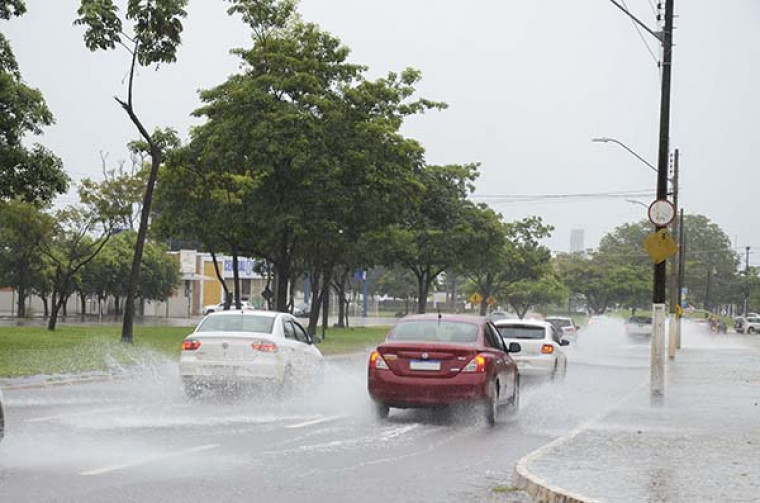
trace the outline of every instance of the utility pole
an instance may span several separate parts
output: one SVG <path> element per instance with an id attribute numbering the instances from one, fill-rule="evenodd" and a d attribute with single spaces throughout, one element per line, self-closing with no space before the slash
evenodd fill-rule
<path id="1" fill-rule="evenodd" d="M 673 35 L 674 0 L 665 0 L 664 27 L 661 37 L 663 48 L 663 55 L 661 89 L 660 120 L 659 150 L 657 170 L 657 199 L 667 199 L 669 143 L 670 133 L 671 87 Z M 653 311 L 654 315 L 653 331 L 651 343 L 650 391 L 652 396 L 662 395 L 664 391 L 664 333 L 666 286 L 666 261 L 654 265 Z M 656 226 L 656 232 L 665 227 Z"/>
<path id="2" fill-rule="evenodd" d="M 678 280 L 677 301 L 679 306 L 683 307 L 683 289 L 685 270 L 686 245 L 685 240 L 684 211 L 680 208 L 679 225 L 679 247 L 678 270 Z M 682 321 L 680 316 L 678 319 L 677 342 L 676 340 L 677 349 L 681 349 Z"/>
<path id="3" fill-rule="evenodd" d="M 751 246 L 747 246 L 745 252 L 746 250 L 745 261 L 745 283 L 746 281 L 745 290 L 743 312 L 743 314 L 746 318 L 748 311 L 748 298 L 750 293 L 749 288 L 749 258 Z"/>
<path id="4" fill-rule="evenodd" d="M 679 305 L 677 301 L 677 292 L 681 286 L 678 282 L 677 256 L 671 257 L 670 298 L 670 328 L 668 342 L 668 356 L 671 360 L 675 358 L 676 349 L 678 349 L 680 322 L 677 315 L 676 306 Z M 678 199 L 679 191 L 679 149 L 675 149 L 673 157 L 673 176 L 672 180 L 673 202 L 676 212 L 679 210 L 679 203 Z M 672 227 L 673 236 L 679 237 L 679 219 L 678 217 L 673 220 Z"/>

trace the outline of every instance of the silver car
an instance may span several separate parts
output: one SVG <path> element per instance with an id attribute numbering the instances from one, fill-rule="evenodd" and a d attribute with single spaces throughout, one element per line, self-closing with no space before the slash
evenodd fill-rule
<path id="1" fill-rule="evenodd" d="M 652 330 L 652 317 L 648 316 L 633 316 L 625 323 L 626 330 L 626 334 L 632 336 L 651 336 Z"/>
<path id="2" fill-rule="evenodd" d="M 564 352 L 564 347 L 569 345 L 569 341 L 563 338 L 562 333 L 551 324 L 545 321 L 510 319 L 494 320 L 495 325 L 507 346 L 513 342 L 518 342 L 521 348 L 520 352 L 509 354 L 517 365 L 519 375 L 538 375 L 547 376 L 553 379 L 564 377 L 567 369 L 567 358 Z"/>

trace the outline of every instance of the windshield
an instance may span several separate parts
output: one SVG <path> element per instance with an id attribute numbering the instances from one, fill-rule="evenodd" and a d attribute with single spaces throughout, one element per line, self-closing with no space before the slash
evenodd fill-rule
<path id="1" fill-rule="evenodd" d="M 400 323 L 396 325 L 388 337 L 388 341 L 408 341 L 442 343 L 476 343 L 478 332 L 478 325 L 472 323 L 430 320 L 423 321 L 412 321 Z"/>
<path id="2" fill-rule="evenodd" d="M 271 333 L 274 325 L 275 317 L 245 315 L 235 316 L 224 315 L 222 316 L 210 316 L 205 319 L 198 328 L 196 332 L 239 332 L 262 333 Z"/>
<path id="3" fill-rule="evenodd" d="M 650 317 L 639 316 L 635 316 L 630 318 L 629 322 L 631 323 L 646 324 L 652 324 L 652 318 Z"/>
<path id="4" fill-rule="evenodd" d="M 543 339 L 545 336 L 545 328 L 540 326 L 518 325 L 511 325 L 507 326 L 496 326 L 503 338 L 516 339 Z"/>

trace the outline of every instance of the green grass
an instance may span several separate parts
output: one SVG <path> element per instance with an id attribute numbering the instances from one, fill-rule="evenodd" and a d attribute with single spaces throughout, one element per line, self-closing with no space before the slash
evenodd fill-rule
<path id="1" fill-rule="evenodd" d="M 59 326 L 55 332 L 49 332 L 43 327 L 0 327 L 0 376 L 11 377 L 44 374 L 61 374 L 100 371 L 162 357 L 178 359 L 182 340 L 193 331 L 189 327 L 135 326 L 134 347 L 119 344 L 121 326 Z M 389 327 L 369 327 L 365 328 L 328 329 L 325 340 L 317 346 L 325 354 L 349 353 L 363 350 L 376 344 L 384 339 Z"/>
<path id="2" fill-rule="evenodd" d="M 511 486 L 504 485 L 500 485 L 492 488 L 492 492 L 494 493 L 501 494 L 507 494 L 512 493 L 519 492 L 522 490 L 521 489 Z"/>

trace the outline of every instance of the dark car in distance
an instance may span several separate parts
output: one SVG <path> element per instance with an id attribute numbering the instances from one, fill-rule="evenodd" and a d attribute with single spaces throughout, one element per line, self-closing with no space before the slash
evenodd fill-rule
<path id="1" fill-rule="evenodd" d="M 406 317 L 393 327 L 385 340 L 370 356 L 368 368 L 368 390 L 378 416 L 383 419 L 388 416 L 390 408 L 408 408 L 439 407 L 462 403 L 483 404 L 487 423 L 495 424 L 501 408 L 506 407 L 512 414 L 519 406 L 519 376 L 516 365 L 508 353 L 521 351 L 517 342 L 507 347 L 499 332 L 488 319 L 462 315 L 429 314 Z"/>

